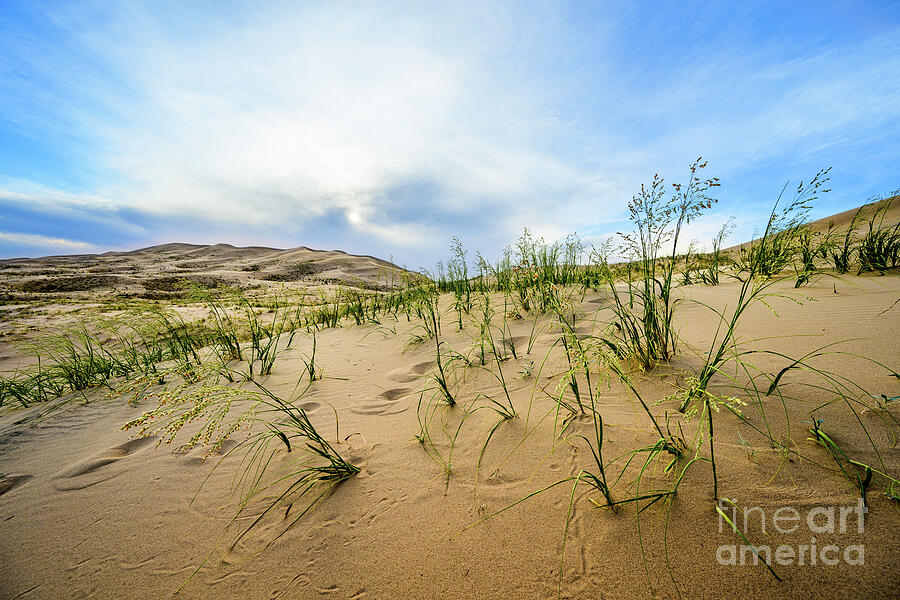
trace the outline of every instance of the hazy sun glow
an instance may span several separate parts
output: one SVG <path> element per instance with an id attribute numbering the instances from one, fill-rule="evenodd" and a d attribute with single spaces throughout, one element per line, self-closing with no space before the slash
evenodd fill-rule
<path id="1" fill-rule="evenodd" d="M 48 6 L 5 1 L 0 11 L 0 253 L 5 256 L 128 248 L 170 241 L 319 247 L 390 257 L 414 267 L 431 265 L 446 252 L 451 234 L 487 255 L 495 254 L 525 226 L 550 239 L 575 231 L 593 240 L 621 228 L 627 199 L 657 171 L 676 182 L 701 153 L 723 184 L 717 209 L 689 232 L 703 241 L 731 214 L 738 218 L 736 237 L 749 236 L 786 180 L 809 179 L 822 167 L 831 166 L 834 191 L 816 210 L 819 216 L 861 204 L 868 196 L 896 189 L 900 114 L 900 10 L 867 3 L 729 6 L 717 9 L 689 3 L 607 4 L 590 8 L 566 3 L 266 4 L 153 2 Z"/>

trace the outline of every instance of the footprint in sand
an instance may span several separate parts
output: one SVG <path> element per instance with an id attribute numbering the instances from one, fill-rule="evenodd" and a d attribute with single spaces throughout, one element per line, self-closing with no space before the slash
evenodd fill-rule
<path id="1" fill-rule="evenodd" d="M 419 363 L 410 368 L 410 371 L 419 375 L 425 374 L 429 370 L 435 365 L 434 361 L 427 361 L 425 362 Z"/>
<path id="2" fill-rule="evenodd" d="M 394 388 L 383 391 L 379 396 L 389 401 L 394 401 L 405 396 L 409 394 L 411 390 L 408 388 L 402 388 Z"/>
<path id="3" fill-rule="evenodd" d="M 21 474 L 23 475 L 7 475 L 0 478 L 0 496 L 23 484 L 33 477 L 30 475 Z"/>
<path id="4" fill-rule="evenodd" d="M 385 402 L 381 403 L 375 402 L 366 402 L 350 409 L 352 413 L 360 415 L 390 415 L 402 413 L 408 410 L 408 406 L 398 406 L 391 402 Z"/>
<path id="5" fill-rule="evenodd" d="M 155 445 L 157 437 L 147 437 L 132 440 L 120 445 L 108 449 L 88 459 L 75 464 L 65 469 L 54 476 L 54 487 L 60 491 L 66 491 L 82 489 L 112 478 L 120 474 L 122 470 L 103 469 L 108 465 L 115 463 L 128 456 L 133 454 L 150 445 Z"/>
<path id="6" fill-rule="evenodd" d="M 405 396 L 410 392 L 410 388 L 393 388 L 382 392 L 379 396 L 383 401 L 373 400 L 365 401 L 351 408 L 351 412 L 362 415 L 385 415 L 398 414 L 406 411 L 410 407 L 396 404 L 397 400 Z"/>
<path id="7" fill-rule="evenodd" d="M 412 366 L 399 368 L 387 374 L 388 378 L 401 383 L 408 383 L 418 379 L 432 368 L 435 363 L 432 361 L 426 361 Z"/>

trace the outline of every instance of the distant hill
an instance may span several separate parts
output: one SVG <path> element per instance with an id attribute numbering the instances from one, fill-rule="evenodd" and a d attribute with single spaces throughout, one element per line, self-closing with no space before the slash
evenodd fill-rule
<path id="1" fill-rule="evenodd" d="M 242 287 L 281 285 L 296 287 L 334 283 L 372 288 L 389 286 L 398 282 L 403 269 L 387 261 L 370 256 L 348 254 L 339 250 L 323 251 L 304 247 L 281 249 L 255 246 L 237 247 L 228 244 L 200 245 L 181 243 L 170 243 L 124 252 L 108 252 L 100 254 L 65 255 L 36 258 L 19 258 L 0 260 L 0 290 L 8 294 L 70 294 L 122 293 L 148 297 L 171 295 L 181 290 L 188 281 L 210 288 L 227 286 Z"/>
<path id="2" fill-rule="evenodd" d="M 888 227 L 896 225 L 900 220 L 900 196 L 894 196 L 873 202 L 833 215 L 812 221 L 809 224 L 814 231 L 825 232 L 831 227 L 835 234 L 841 235 L 845 234 L 857 213 L 861 214 L 854 226 L 857 235 L 861 235 L 868 229 L 868 225 L 873 215 L 878 211 L 884 211 L 879 214 L 879 222 Z M 725 249 L 729 252 L 737 251 L 742 247 L 749 245 L 749 240 Z"/>
<path id="3" fill-rule="evenodd" d="M 893 226 L 900 221 L 900 196 L 895 196 L 874 202 L 824 218 L 809 223 L 817 230 L 826 231 L 831 224 L 837 232 L 846 232 L 856 213 L 862 211 L 855 226 L 857 230 L 867 229 L 870 220 L 876 210 L 883 210 L 883 226 Z"/>

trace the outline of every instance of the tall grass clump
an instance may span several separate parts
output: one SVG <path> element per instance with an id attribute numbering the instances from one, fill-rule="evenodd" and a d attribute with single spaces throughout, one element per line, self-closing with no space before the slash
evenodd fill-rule
<path id="1" fill-rule="evenodd" d="M 209 297 L 208 304 L 214 324 L 215 338 L 215 343 L 219 350 L 223 363 L 233 360 L 241 360 L 245 357 L 241 344 L 241 329 L 236 316 L 217 300 Z"/>
<path id="2" fill-rule="evenodd" d="M 699 159 L 690 166 L 690 173 L 687 183 L 673 185 L 669 194 L 662 179 L 656 174 L 650 184 L 641 186 L 641 190 L 628 204 L 630 218 L 635 228 L 633 232 L 621 235 L 625 252 L 634 258 L 639 275 L 636 281 L 628 280 L 625 291 L 620 290 L 617 281 L 608 265 L 603 270 L 612 296 L 616 333 L 612 341 L 620 354 L 634 357 L 645 369 L 668 359 L 676 352 L 677 336 L 673 323 L 675 309 L 678 302 L 672 294 L 678 244 L 682 228 L 717 202 L 710 194 L 713 188 L 719 186 L 717 178 L 703 179 L 700 174 L 707 164 Z M 670 243 L 671 251 L 667 256 L 662 253 Z"/>
<path id="3" fill-rule="evenodd" d="M 295 405 L 309 386 L 285 400 L 257 383 L 257 391 L 236 388 L 205 381 L 199 384 L 185 383 L 163 392 L 158 396 L 158 406 L 124 425 L 123 430 L 137 430 L 137 437 L 158 436 L 160 444 L 170 444 L 183 437 L 185 429 L 193 424 L 196 430 L 178 448 L 182 453 L 200 445 L 208 448 L 207 456 L 222 451 L 226 441 L 241 434 L 243 439 L 222 455 L 222 460 L 239 455 L 239 473 L 234 482 L 234 490 L 239 496 L 238 509 L 232 523 L 241 517 L 251 502 L 260 501 L 266 506 L 233 540 L 232 547 L 269 514 L 281 507 L 287 516 L 298 502 L 302 507 L 290 524 L 295 523 L 338 484 L 358 473 L 360 469 L 344 459 L 334 446 L 315 427 L 304 410 Z M 298 456 L 292 460 L 289 454 Z"/>
<path id="4" fill-rule="evenodd" d="M 835 239 L 833 245 L 827 249 L 827 258 L 828 258 L 837 274 L 844 274 L 848 273 L 851 265 L 853 252 L 856 241 L 857 229 L 861 221 L 864 217 L 865 207 L 861 207 L 854 215 L 849 224 L 843 236 L 840 240 Z"/>
<path id="5" fill-rule="evenodd" d="M 308 324 L 318 329 L 321 327 L 328 328 L 337 328 L 346 312 L 346 308 L 343 304 L 342 294 L 338 293 L 334 293 L 328 296 L 322 291 L 320 303 L 314 307 L 313 313 Z"/>
<path id="6" fill-rule="evenodd" d="M 463 330 L 463 315 L 471 313 L 472 305 L 472 282 L 470 281 L 467 262 L 467 254 L 458 238 L 454 236 L 451 244 L 452 255 L 447 265 L 447 276 L 438 287 L 443 291 L 452 291 L 454 295 L 454 306 L 457 313 L 458 329 Z"/>
<path id="7" fill-rule="evenodd" d="M 619 482 L 634 459 L 644 452 L 648 455 L 640 471 L 642 475 L 659 453 L 669 450 L 678 457 L 681 451 L 675 448 L 673 439 L 663 439 L 661 430 L 640 395 L 634 390 L 646 409 L 662 437 L 652 445 L 627 453 L 625 463 L 618 475 L 610 474 L 610 465 L 604 457 L 604 422 L 596 403 L 596 397 L 592 392 L 589 396 L 589 407 L 583 407 L 590 418 L 590 429 L 588 433 L 573 433 L 562 439 L 555 440 L 554 449 L 561 444 L 585 445 L 590 453 L 590 464 L 580 469 L 575 473 L 535 491 L 468 526 L 463 531 L 491 519 L 533 497 L 564 484 L 571 483 L 571 490 L 563 527 L 557 587 L 557 596 L 561 596 L 564 571 L 564 562 L 569 528 L 574 512 L 577 489 L 582 485 L 602 495 L 602 503 L 592 499 L 594 506 L 609 508 L 615 512 L 619 506 L 634 503 L 639 513 L 655 503 L 675 494 L 687 468 L 697 459 L 691 460 L 684 468 L 671 489 L 640 490 L 640 484 L 629 486 L 635 490 L 630 494 L 626 491 L 624 497 L 616 498 L 613 492 L 614 486 Z M 618 359 L 601 348 L 596 349 L 597 354 L 604 356 L 613 364 L 618 365 Z M 580 341 L 576 348 L 587 356 L 587 350 Z M 576 364 L 571 370 L 580 370 L 585 365 Z M 617 373 L 627 381 L 627 375 L 621 370 Z M 675 463 L 674 458 L 666 469 L 667 473 Z M 566 326 L 567 333 L 571 334 L 572 330 Z M 624 457 L 618 457 L 614 462 Z"/>
<path id="8" fill-rule="evenodd" d="M 91 331 L 83 323 L 72 327 L 61 329 L 34 342 L 29 346 L 32 354 L 45 360 L 49 363 L 45 368 L 47 375 L 56 379 L 66 388 L 71 391 L 81 391 L 103 384 L 114 376 L 127 374 L 127 366 L 118 359 L 110 345 L 104 343 L 96 333 Z"/>
<path id="9" fill-rule="evenodd" d="M 501 415 L 502 419 L 507 420 L 517 417 L 517 413 L 509 393 L 509 391 L 503 371 L 502 363 L 504 359 L 500 355 L 497 345 L 494 340 L 491 318 L 493 313 L 491 309 L 489 296 L 485 295 L 484 321 L 482 324 L 483 340 L 482 344 L 487 343 L 494 361 L 494 367 L 496 367 L 496 374 L 492 369 L 488 369 L 500 385 L 505 397 L 505 401 L 500 401 L 490 396 L 486 396 L 492 403 L 491 408 Z"/>
<path id="10" fill-rule="evenodd" d="M 417 406 L 417 418 L 419 426 L 419 432 L 414 436 L 425 451 L 443 470 L 446 485 L 448 485 L 454 470 L 453 459 L 457 441 L 469 416 L 475 412 L 474 401 L 464 406 L 449 405 L 442 401 L 435 395 L 426 396 L 426 390 L 420 394 Z"/>
<path id="11" fill-rule="evenodd" d="M 278 294 L 263 301 L 272 318 L 264 318 L 265 313 L 260 309 L 242 292 L 235 292 L 224 297 L 206 297 L 213 325 L 212 344 L 222 366 L 223 373 L 227 378 L 232 379 L 229 363 L 234 360 L 247 360 L 247 369 L 242 375 L 244 379 L 251 380 L 257 375 L 265 376 L 271 373 L 279 353 L 280 335 L 293 328 L 289 322 L 290 311 L 287 305 Z"/>
<path id="12" fill-rule="evenodd" d="M 247 379 L 254 379 L 254 365 L 259 364 L 259 375 L 264 376 L 270 374 L 273 368 L 279 352 L 279 342 L 287 327 L 288 313 L 277 307 L 272 309 L 272 315 L 270 320 L 264 321 L 247 301 L 243 299 L 245 306 L 251 353 L 248 359 L 248 368 Z"/>
<path id="13" fill-rule="evenodd" d="M 794 268 L 796 276 L 794 287 L 798 288 L 810 282 L 813 276 L 820 270 L 817 264 L 821 257 L 826 257 L 834 243 L 832 231 L 821 232 L 813 230 L 811 226 L 805 225 L 797 228 L 796 237 L 796 254 L 794 262 Z"/>
<path id="14" fill-rule="evenodd" d="M 679 394 L 681 401 L 678 411 L 691 415 L 699 413 L 709 441 L 710 460 L 712 465 L 714 498 L 718 498 L 718 484 L 714 448 L 714 415 L 722 405 L 735 413 L 735 404 L 741 402 L 734 398 L 722 398 L 711 392 L 709 388 L 713 377 L 723 372 L 724 365 L 733 360 L 742 361 L 741 354 L 737 349 L 737 328 L 747 309 L 757 301 L 764 301 L 768 289 L 778 281 L 772 277 L 773 256 L 780 252 L 786 237 L 795 235 L 797 227 L 809 209 L 809 205 L 827 180 L 827 170 L 822 170 L 808 184 L 800 183 L 791 202 L 786 207 L 780 208 L 784 190 L 780 193 L 770 214 L 762 237 L 755 241 L 752 250 L 745 255 L 741 264 L 742 272 L 738 275 L 741 285 L 736 303 L 730 314 L 706 305 L 716 316 L 719 323 L 703 365 L 697 375 L 688 378 L 687 384 Z M 694 446 L 699 446 L 704 430 L 699 427 Z"/>
<path id="15" fill-rule="evenodd" d="M 516 293 L 519 305 L 526 312 L 552 313 L 562 305 L 562 289 L 577 282 L 579 267 L 578 260 L 584 250 L 583 245 L 577 236 L 571 234 L 562 242 L 547 243 L 541 238 L 534 238 L 530 231 L 525 227 L 523 234 L 515 244 L 515 254 L 516 264 L 512 266 L 510 285 Z"/>
<path id="16" fill-rule="evenodd" d="M 720 229 L 713 239 L 712 246 L 712 251 L 708 258 L 708 262 L 700 273 L 701 279 L 704 284 L 714 286 L 719 284 L 721 271 L 732 263 L 723 248 L 725 241 L 734 230 L 735 226 L 733 219 L 729 219 Z"/>
<path id="17" fill-rule="evenodd" d="M 436 287 L 424 292 L 418 300 L 415 313 L 422 319 L 422 324 L 412 331 L 409 345 L 421 344 L 428 341 L 433 342 L 436 370 L 430 375 L 437 385 L 437 390 L 441 398 L 451 407 L 457 404 L 447 375 L 452 372 L 453 364 L 463 358 L 446 347 L 446 343 L 441 340 L 441 325 L 440 296 L 438 291 Z"/>
<path id="18" fill-rule="evenodd" d="M 884 226 L 884 220 L 893 200 L 893 198 L 878 205 L 868 223 L 868 229 L 860 240 L 857 251 L 859 263 L 858 273 L 871 272 L 876 271 L 881 273 L 900 264 L 900 221 L 892 227 Z"/>
<path id="19" fill-rule="evenodd" d="M 570 322 L 561 309 L 557 314 L 561 332 L 558 342 L 563 346 L 568 366 L 568 371 L 564 380 L 576 401 L 581 413 L 585 412 L 578 383 L 577 375 L 582 371 L 585 376 L 588 394 L 592 406 L 594 401 L 590 373 L 590 364 L 586 350 L 575 329 L 576 316 L 573 310 Z"/>
<path id="20" fill-rule="evenodd" d="M 811 204 L 819 195 L 831 191 L 823 188 L 829 179 L 828 175 L 830 167 L 821 171 L 807 184 L 799 184 L 792 203 L 784 210 L 777 211 L 777 204 L 767 223 L 766 228 L 761 237 L 740 248 L 738 267 L 750 277 L 764 279 L 777 275 L 792 264 L 798 252 L 798 238 L 809 230 L 804 228 L 807 222 Z M 779 195 L 780 201 L 789 184 L 787 182 Z M 815 253 L 811 250 L 810 264 Z M 812 241 L 810 237 L 808 241 L 811 248 Z"/>

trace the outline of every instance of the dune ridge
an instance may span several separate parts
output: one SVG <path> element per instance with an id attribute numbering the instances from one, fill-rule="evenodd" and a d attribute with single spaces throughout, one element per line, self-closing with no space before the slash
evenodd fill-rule
<path id="1" fill-rule="evenodd" d="M 392 263 L 372 256 L 349 254 L 339 250 L 317 250 L 304 247 L 281 249 L 258 246 L 236 247 L 229 244 L 201 245 L 182 243 L 168 243 L 129 251 L 94 254 L 62 255 L 33 258 L 14 258 L 0 260 L 0 291 L 9 294 L 119 294 L 148 295 L 176 291 L 180 282 L 193 282 L 207 287 L 232 286 L 238 287 L 267 286 L 276 283 L 290 287 L 305 287 L 330 283 L 370 287 L 394 285 L 405 270 Z"/>

